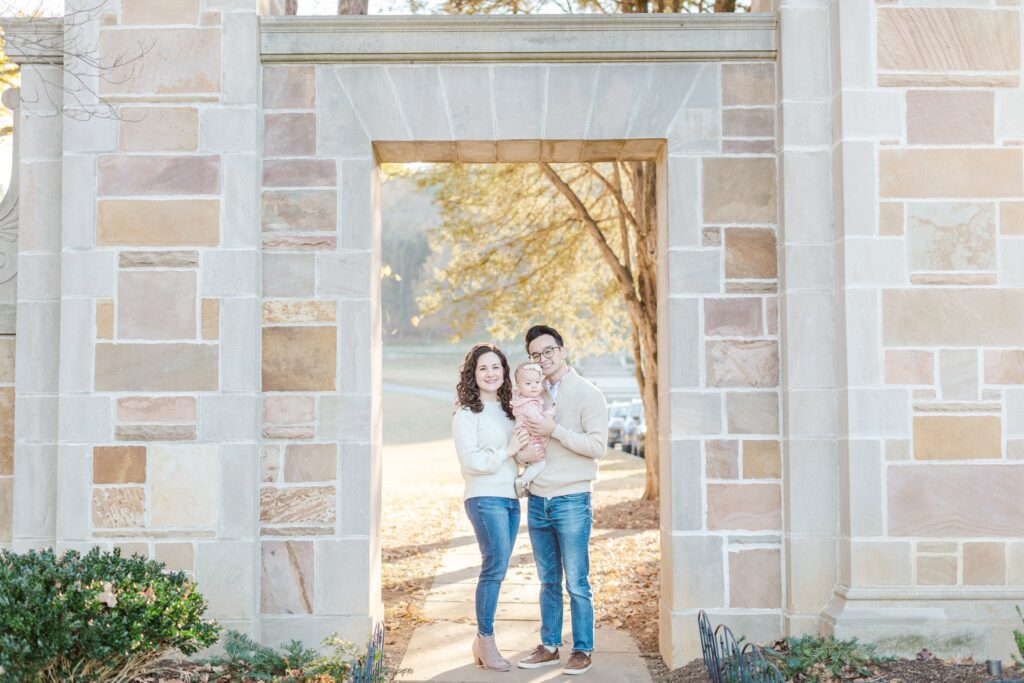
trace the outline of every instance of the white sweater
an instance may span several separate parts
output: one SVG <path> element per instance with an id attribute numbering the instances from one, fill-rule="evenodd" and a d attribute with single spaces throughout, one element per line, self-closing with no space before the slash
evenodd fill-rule
<path id="1" fill-rule="evenodd" d="M 483 496 L 515 498 L 514 481 L 517 474 L 516 462 L 505 451 L 514 428 L 514 421 L 506 416 L 499 402 L 485 402 L 482 412 L 476 414 L 464 406 L 455 412 L 452 427 L 454 443 L 465 482 L 464 499 Z"/>

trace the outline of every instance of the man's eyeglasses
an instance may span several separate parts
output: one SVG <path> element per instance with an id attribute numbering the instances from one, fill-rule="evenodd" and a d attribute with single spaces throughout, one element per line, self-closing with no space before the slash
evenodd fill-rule
<path id="1" fill-rule="evenodd" d="M 539 352 L 531 353 L 529 357 L 535 362 L 539 362 L 541 358 L 548 359 L 553 358 L 555 351 L 564 347 L 559 346 L 550 346 Z"/>

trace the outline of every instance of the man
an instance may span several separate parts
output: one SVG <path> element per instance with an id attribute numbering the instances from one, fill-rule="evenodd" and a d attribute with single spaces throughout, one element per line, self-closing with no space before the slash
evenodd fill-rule
<path id="1" fill-rule="evenodd" d="M 536 668 L 558 664 L 562 630 L 562 580 L 563 572 L 570 599 L 573 650 L 563 669 L 564 674 L 584 674 L 590 669 L 594 635 L 593 599 L 589 579 L 589 542 L 592 523 L 591 490 L 598 471 L 598 460 L 607 451 L 608 409 L 603 393 L 566 364 L 567 353 L 561 335 L 551 327 L 537 324 L 526 333 L 525 341 L 530 359 L 540 365 L 548 393 L 545 406 L 556 405 L 555 417 L 541 417 L 527 421 L 527 429 L 535 435 L 552 437 L 546 449 L 546 466 L 531 484 L 528 505 L 529 532 L 541 584 L 540 603 L 542 623 L 541 642 L 530 655 L 517 663 L 520 668 Z"/>

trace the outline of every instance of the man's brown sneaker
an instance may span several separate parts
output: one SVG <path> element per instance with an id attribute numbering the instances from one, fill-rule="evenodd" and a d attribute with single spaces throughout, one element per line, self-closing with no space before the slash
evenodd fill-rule
<path id="1" fill-rule="evenodd" d="M 557 648 L 552 652 L 547 649 L 542 643 L 536 647 L 527 658 L 519 660 L 518 664 L 518 668 L 531 669 L 557 664 L 559 660 L 559 653 Z"/>
<path id="2" fill-rule="evenodd" d="M 565 666 L 563 668 L 562 673 L 569 675 L 577 675 L 586 673 L 592 666 L 592 661 L 590 656 L 583 651 L 574 650 Z"/>

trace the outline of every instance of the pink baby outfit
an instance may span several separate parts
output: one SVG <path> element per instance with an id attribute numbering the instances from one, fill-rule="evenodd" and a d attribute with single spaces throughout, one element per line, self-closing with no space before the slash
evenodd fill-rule
<path id="1" fill-rule="evenodd" d="M 510 402 L 517 429 L 526 426 L 526 418 L 538 419 L 546 416 L 553 417 L 555 413 L 555 407 L 553 406 L 545 410 L 542 398 L 524 398 L 516 390 Z M 532 436 L 530 442 L 543 452 L 550 440 L 548 436 Z"/>

